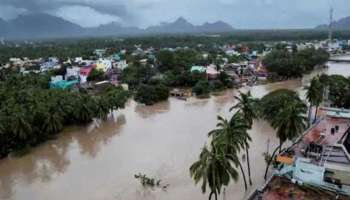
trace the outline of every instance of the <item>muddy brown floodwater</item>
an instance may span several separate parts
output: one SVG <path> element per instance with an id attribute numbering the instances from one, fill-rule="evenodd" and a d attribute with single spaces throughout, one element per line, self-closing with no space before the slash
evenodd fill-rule
<path id="1" fill-rule="evenodd" d="M 195 186 L 189 175 L 189 167 L 198 157 L 201 148 L 207 140 L 207 132 L 215 127 L 217 114 L 227 117 L 233 115 L 227 111 L 234 104 L 233 96 L 237 94 L 237 90 L 229 90 L 205 100 L 192 98 L 186 101 L 174 99 L 148 107 L 138 105 L 133 101 L 129 101 L 125 109 L 115 112 L 113 118 L 106 122 L 100 123 L 95 122 L 86 127 L 69 127 L 56 140 L 50 141 L 34 149 L 28 154 L 19 158 L 7 158 L 0 161 L 0 199 L 7 200 L 148 200 L 198 200 L 207 199 L 207 195 L 202 194 L 199 186 Z M 263 176 L 265 164 L 262 153 L 275 147 L 278 142 L 274 135 L 274 131 L 265 121 L 255 121 L 254 126 L 250 133 L 253 140 L 251 145 L 250 154 L 252 172 L 253 186 L 245 193 L 241 177 L 237 183 L 231 183 L 226 190 L 226 199 L 243 199 L 259 185 L 263 183 Z M 280 88 L 286 88 L 296 90 L 303 96 L 302 88 L 317 71 L 301 80 L 295 80 L 265 85 L 243 88 L 241 90 L 250 90 L 254 96 L 259 97 L 273 90 Z M 170 184 L 167 191 L 143 189 L 133 176 L 139 172 L 161 179 L 164 184 Z M 332 64 L 324 73 L 350 75 L 350 64 Z"/>

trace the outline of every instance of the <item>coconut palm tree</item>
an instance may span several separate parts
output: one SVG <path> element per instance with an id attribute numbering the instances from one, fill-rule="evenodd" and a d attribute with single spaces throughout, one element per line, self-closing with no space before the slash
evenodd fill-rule
<path id="1" fill-rule="evenodd" d="M 230 108 L 230 112 L 234 109 L 238 109 L 238 112 L 240 112 L 243 118 L 247 124 L 250 130 L 252 128 L 253 120 L 258 117 L 257 116 L 257 100 L 252 97 L 250 91 L 247 94 L 240 92 L 240 96 L 235 96 L 235 98 L 238 102 L 237 104 Z M 249 153 L 249 144 L 248 140 L 247 140 L 244 148 L 246 152 L 247 160 L 247 165 L 249 181 L 249 184 L 252 185 L 251 176 L 250 164 Z"/>
<path id="2" fill-rule="evenodd" d="M 217 129 L 212 131 L 207 135 L 212 136 L 212 146 L 215 146 L 217 148 L 221 148 L 225 152 L 226 156 L 230 157 L 231 160 L 236 167 L 240 167 L 242 175 L 244 182 L 245 188 L 247 191 L 247 186 L 246 177 L 242 166 L 240 161 L 238 157 L 238 153 L 242 150 L 246 148 L 246 145 L 251 139 L 247 132 L 248 127 L 242 118 L 241 113 L 236 113 L 229 121 L 225 119 L 218 115 L 218 120 Z"/>
<path id="3" fill-rule="evenodd" d="M 44 121 L 42 125 L 42 131 L 46 134 L 55 134 L 62 130 L 63 126 L 63 122 L 64 120 L 62 116 L 57 112 L 51 112 L 53 113 L 48 113 L 47 116 Z"/>
<path id="4" fill-rule="evenodd" d="M 96 117 L 100 118 L 98 119 L 106 120 L 111 107 L 113 106 L 110 106 L 108 100 L 100 97 L 96 99 Z"/>
<path id="5" fill-rule="evenodd" d="M 282 146 L 285 141 L 294 139 L 304 131 L 306 127 L 306 123 L 307 118 L 303 116 L 307 109 L 306 105 L 299 99 L 294 101 L 286 102 L 284 106 L 277 114 L 271 122 L 271 126 L 276 130 L 277 130 L 276 134 L 280 141 L 279 146 L 275 150 L 266 168 L 264 176 L 266 180 L 267 171 L 278 149 L 281 154 L 282 150 Z"/>
<path id="6" fill-rule="evenodd" d="M 204 194 L 208 185 L 211 191 L 209 195 L 209 200 L 211 200 L 214 194 L 215 200 L 217 200 L 217 197 L 220 193 L 223 186 L 227 186 L 231 179 L 238 181 L 238 172 L 232 166 L 229 159 L 227 157 L 224 152 L 220 151 L 220 149 L 215 149 L 215 147 L 212 148 L 211 151 L 205 146 L 202 150 L 200 155 L 199 160 L 192 164 L 190 168 L 190 173 L 196 184 L 201 181 L 202 181 L 201 189 Z"/>
<path id="7" fill-rule="evenodd" d="M 75 118 L 78 123 L 86 123 L 91 122 L 92 119 L 94 115 L 94 113 L 96 106 L 94 102 L 91 97 L 85 96 L 81 96 L 77 102 L 77 106 L 76 104 L 74 108 L 73 114 Z"/>
<path id="8" fill-rule="evenodd" d="M 23 140 L 27 139 L 31 133 L 32 131 L 30 124 L 24 114 L 25 113 L 15 113 L 11 121 L 12 121 L 12 127 L 11 129 L 15 136 Z"/>
<path id="9" fill-rule="evenodd" d="M 240 96 L 236 96 L 234 97 L 238 102 L 237 104 L 230 108 L 230 112 L 234 109 L 238 109 L 238 110 L 242 115 L 243 118 L 247 123 L 250 129 L 252 127 L 253 121 L 256 117 L 257 119 L 257 113 L 256 108 L 257 100 L 253 98 L 250 92 L 250 90 L 247 94 L 240 92 Z"/>
<path id="10" fill-rule="evenodd" d="M 307 118 L 302 115 L 306 112 L 306 105 L 300 101 L 296 101 L 294 102 L 290 102 L 286 104 L 284 109 L 280 111 L 272 122 L 271 124 L 273 128 L 277 130 L 277 137 L 279 138 L 280 142 L 279 149 L 281 150 L 283 143 L 287 140 L 291 140 L 295 138 L 299 135 L 304 131 L 306 127 L 305 123 L 307 119 Z"/>
<path id="11" fill-rule="evenodd" d="M 111 110 L 116 109 L 123 108 L 125 104 L 129 97 L 129 93 L 121 88 L 112 88 L 114 89 L 109 89 L 106 93 L 102 98 L 108 99 L 107 100 Z"/>
<path id="12" fill-rule="evenodd" d="M 317 111 L 319 106 L 322 102 L 323 98 L 324 87 L 322 83 L 320 82 L 320 78 L 318 75 L 311 80 L 310 86 L 305 87 L 306 91 L 306 97 L 309 102 L 309 112 L 308 116 L 309 118 L 309 122 L 311 121 L 311 117 L 312 107 L 315 106 L 316 108 L 315 115 L 313 123 L 315 123 L 317 118 Z"/>

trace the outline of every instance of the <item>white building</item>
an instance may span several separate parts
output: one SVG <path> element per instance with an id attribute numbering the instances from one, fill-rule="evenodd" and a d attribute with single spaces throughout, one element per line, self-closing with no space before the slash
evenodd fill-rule
<path id="1" fill-rule="evenodd" d="M 65 78 L 66 80 L 71 77 L 76 77 L 74 78 L 79 79 L 80 72 L 80 68 L 78 67 L 70 67 L 72 68 L 68 68 L 67 67 L 66 72 Z"/>
<path id="2" fill-rule="evenodd" d="M 76 57 L 74 60 L 75 63 L 79 63 L 83 62 L 83 58 L 81 57 Z"/>
<path id="3" fill-rule="evenodd" d="M 234 50 L 229 50 L 225 51 L 225 54 L 229 56 L 239 56 L 240 54 L 240 53 Z"/>
<path id="4" fill-rule="evenodd" d="M 51 82 L 54 83 L 58 82 L 63 80 L 63 76 L 59 75 L 57 76 L 52 76 L 51 78 Z"/>
<path id="5" fill-rule="evenodd" d="M 128 67 L 128 65 L 126 61 L 127 60 L 119 60 L 121 61 L 115 62 L 116 69 L 117 68 L 123 70 Z"/>

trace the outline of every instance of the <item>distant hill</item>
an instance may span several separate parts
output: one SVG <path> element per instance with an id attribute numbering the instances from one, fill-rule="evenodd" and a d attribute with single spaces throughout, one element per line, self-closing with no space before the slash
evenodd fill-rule
<path id="1" fill-rule="evenodd" d="M 146 32 L 151 33 L 197 33 L 201 32 L 206 33 L 211 33 L 215 32 L 216 33 L 225 32 L 229 32 L 235 30 L 230 25 L 221 21 L 220 21 L 213 23 L 206 23 L 200 26 L 196 26 L 190 23 L 185 19 L 182 16 L 175 21 L 171 23 L 163 23 L 160 25 L 156 26 L 152 26 L 146 29 Z"/>
<path id="2" fill-rule="evenodd" d="M 333 28 L 337 30 L 350 30 L 350 16 L 347 16 L 349 17 L 342 18 L 337 21 L 334 21 L 333 24 Z M 328 29 L 329 25 L 323 24 L 325 25 L 320 25 L 315 28 L 317 29 Z"/>
<path id="3" fill-rule="evenodd" d="M 10 39 L 24 39 L 53 38 L 71 37 L 92 36 L 109 36 L 130 35 L 153 34 L 166 33 L 164 34 L 179 33 L 214 33 L 229 32 L 234 30 L 230 25 L 224 22 L 220 21 L 212 23 L 204 23 L 203 25 L 197 26 L 192 24 L 182 17 L 171 23 L 163 23 L 157 26 L 152 26 L 145 29 L 141 29 L 136 27 L 127 27 L 115 22 L 92 28 L 84 28 L 78 25 L 58 17 L 47 14 L 39 13 L 35 14 L 21 15 L 15 19 L 7 21 L 0 19 L 0 38 L 3 37 Z"/>
<path id="4" fill-rule="evenodd" d="M 77 36 L 85 30 L 78 25 L 65 20 L 61 18 L 46 14 L 39 13 L 37 14 L 21 15 L 15 19 L 8 21 L 1 21 L 5 22 L 2 29 L 4 32 L 0 32 L 1 36 L 11 38 L 36 38 L 59 37 L 68 37 Z M 2 23 L 0 20 L 0 24 Z"/>
<path id="5" fill-rule="evenodd" d="M 114 22 L 106 24 L 102 25 L 101 25 L 95 28 L 91 28 L 87 29 L 87 35 L 102 36 L 121 35 L 134 35 L 141 34 L 143 30 L 140 29 L 136 27 L 128 27 L 122 26 L 120 23 Z"/>
<path id="6" fill-rule="evenodd" d="M 195 26 L 190 23 L 185 19 L 181 17 L 175 21 L 171 23 L 163 23 L 157 26 L 152 26 L 147 28 L 146 31 L 146 32 L 153 33 L 183 33 L 194 32 L 195 28 Z"/>
<path id="7" fill-rule="evenodd" d="M 198 27 L 198 30 L 201 32 L 211 33 L 212 32 L 230 32 L 234 30 L 232 26 L 222 21 L 216 21 L 218 22 L 210 23 L 206 23 L 201 26 Z"/>

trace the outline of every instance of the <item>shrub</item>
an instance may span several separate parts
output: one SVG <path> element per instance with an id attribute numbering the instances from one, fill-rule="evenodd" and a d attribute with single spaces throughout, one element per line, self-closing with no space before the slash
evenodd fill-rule
<path id="1" fill-rule="evenodd" d="M 152 105 L 155 103 L 162 101 L 167 100 L 169 96 L 169 88 L 162 84 L 151 85 L 145 84 L 141 84 L 137 90 L 135 97 L 135 100 L 138 102 L 143 103 L 147 105 Z"/>
<path id="2" fill-rule="evenodd" d="M 209 85 L 208 81 L 198 81 L 192 89 L 193 92 L 198 96 L 208 95 L 210 91 L 209 89 Z"/>
<path id="3" fill-rule="evenodd" d="M 101 81 L 105 80 L 106 76 L 105 78 L 105 73 L 103 71 L 95 69 L 93 69 L 87 79 L 89 81 Z"/>
<path id="4" fill-rule="evenodd" d="M 225 86 L 222 81 L 218 80 L 214 80 L 210 82 L 210 90 L 213 91 L 219 91 L 225 89 Z"/>

